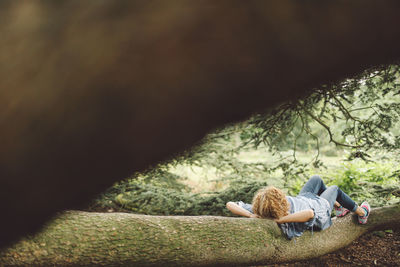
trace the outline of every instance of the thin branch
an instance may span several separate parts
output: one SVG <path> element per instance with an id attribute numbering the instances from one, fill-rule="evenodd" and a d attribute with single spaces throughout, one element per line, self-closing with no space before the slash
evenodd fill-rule
<path id="1" fill-rule="evenodd" d="M 348 120 L 349 118 L 355 121 L 362 122 L 357 118 L 353 117 L 350 112 L 345 108 L 343 104 L 336 96 L 331 90 L 330 93 L 330 94 L 334 100 L 335 100 L 338 105 L 339 108 L 346 117 Z"/>
<path id="2" fill-rule="evenodd" d="M 349 112 L 351 112 L 363 110 L 370 109 L 374 110 L 375 113 L 377 111 L 374 109 L 374 105 L 371 106 L 366 107 L 362 107 L 349 110 Z"/>
<path id="3" fill-rule="evenodd" d="M 319 138 L 312 133 L 308 128 L 305 128 L 305 131 L 316 140 L 317 144 L 317 154 L 315 158 L 314 157 L 314 161 L 318 160 L 320 153 Z M 299 112 L 297 112 L 300 117 L 303 124 L 304 126 L 304 119 Z"/>
<path id="4" fill-rule="evenodd" d="M 301 132 L 296 136 L 295 137 L 294 142 L 293 153 L 293 157 L 296 162 L 297 159 L 296 158 L 297 142 L 298 138 L 301 136 L 304 131 L 304 122 L 301 118 L 302 123 L 302 125 Z M 297 117 L 295 123 L 296 123 L 298 119 Z M 301 115 L 299 116 L 301 117 Z"/>
<path id="5" fill-rule="evenodd" d="M 327 99 L 326 95 L 324 95 L 324 102 L 323 106 L 319 115 L 319 117 L 322 117 L 324 114 L 326 110 L 327 103 L 329 102 L 328 97 Z"/>
<path id="6" fill-rule="evenodd" d="M 333 138 L 333 135 L 329 126 L 327 125 L 320 119 L 314 115 L 305 108 L 303 108 L 303 111 L 316 121 L 322 126 L 326 129 L 329 135 L 330 141 L 339 146 L 341 146 L 353 148 L 358 148 L 361 146 L 345 144 L 337 141 Z"/>

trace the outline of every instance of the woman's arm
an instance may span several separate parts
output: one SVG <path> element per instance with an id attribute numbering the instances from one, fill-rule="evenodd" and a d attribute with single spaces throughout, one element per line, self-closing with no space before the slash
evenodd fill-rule
<path id="1" fill-rule="evenodd" d="M 275 219 L 275 221 L 279 224 L 291 222 L 306 222 L 312 218 L 314 217 L 314 211 L 311 209 L 306 209 L 308 210 L 304 210 L 291 214 L 287 215 L 278 219 Z"/>
<path id="2" fill-rule="evenodd" d="M 259 218 L 259 216 L 252 213 L 236 204 L 237 203 L 232 202 L 228 202 L 226 205 L 227 208 L 233 213 L 237 215 L 238 215 L 250 218 Z"/>

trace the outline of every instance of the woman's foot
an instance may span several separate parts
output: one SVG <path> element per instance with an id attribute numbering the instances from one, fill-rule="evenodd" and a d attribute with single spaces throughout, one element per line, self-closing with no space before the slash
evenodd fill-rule
<path id="1" fill-rule="evenodd" d="M 364 214 L 364 216 L 358 216 L 358 220 L 360 224 L 366 224 L 367 222 L 368 217 L 370 213 L 370 207 L 368 203 L 368 201 L 367 203 L 366 201 L 362 203 L 360 207 L 362 209 L 365 211 Z"/>
<path id="2" fill-rule="evenodd" d="M 337 217 L 342 217 L 349 213 L 351 211 L 347 209 L 342 206 L 336 207 L 335 205 L 335 213 Z"/>

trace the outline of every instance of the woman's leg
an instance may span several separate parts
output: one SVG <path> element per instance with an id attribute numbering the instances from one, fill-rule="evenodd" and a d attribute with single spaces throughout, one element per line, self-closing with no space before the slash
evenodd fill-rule
<path id="1" fill-rule="evenodd" d="M 367 219 L 369 214 L 369 208 L 370 210 L 368 203 L 364 202 L 362 206 L 366 206 L 364 207 L 360 207 L 346 194 L 340 189 L 336 186 L 329 186 L 320 196 L 326 199 L 327 199 L 329 203 L 331 208 L 333 208 L 334 204 L 335 204 L 336 200 L 344 207 L 351 211 L 356 213 L 359 217 L 359 222 L 363 224 L 367 223 Z"/>
<path id="2" fill-rule="evenodd" d="M 317 175 L 315 175 L 311 177 L 303 187 L 300 192 L 299 195 L 309 192 L 314 193 L 312 194 L 321 195 L 326 189 L 326 187 L 322 179 Z"/>
<path id="3" fill-rule="evenodd" d="M 364 216 L 366 214 L 363 208 L 361 208 L 345 193 L 337 186 L 331 186 L 327 188 L 323 181 L 318 175 L 313 175 L 307 182 L 300 191 L 299 195 L 309 192 L 319 195 L 327 199 L 329 203 L 332 210 L 335 204 L 337 206 L 341 205 L 346 208 L 360 216 Z"/>
<path id="4" fill-rule="evenodd" d="M 327 199 L 330 204 L 331 208 L 333 208 L 336 201 L 340 203 L 339 204 L 353 212 L 357 212 L 358 205 L 345 193 L 337 186 L 329 186 L 320 196 L 326 199 Z"/>

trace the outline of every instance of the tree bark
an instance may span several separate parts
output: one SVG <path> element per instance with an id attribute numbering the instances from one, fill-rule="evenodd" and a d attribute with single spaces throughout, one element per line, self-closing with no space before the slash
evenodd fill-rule
<path id="1" fill-rule="evenodd" d="M 122 213 L 92 213 L 77 211 L 68 211 L 59 215 L 36 235 L 22 240 L 0 253 L 0 265 L 7 265 L 23 266 L 27 265 L 54 266 L 86 266 L 90 265 L 121 266 L 157 266 L 162 265 L 175 266 L 207 266 L 258 265 L 302 260 L 320 256 L 346 246 L 365 232 L 377 229 L 399 228 L 400 212 L 400 205 L 393 205 L 372 210 L 367 225 L 357 224 L 355 215 L 334 220 L 334 225 L 325 231 L 312 233 L 308 231 L 294 241 L 289 241 L 284 237 L 276 223 L 270 220 L 208 216 L 153 216 Z"/>

